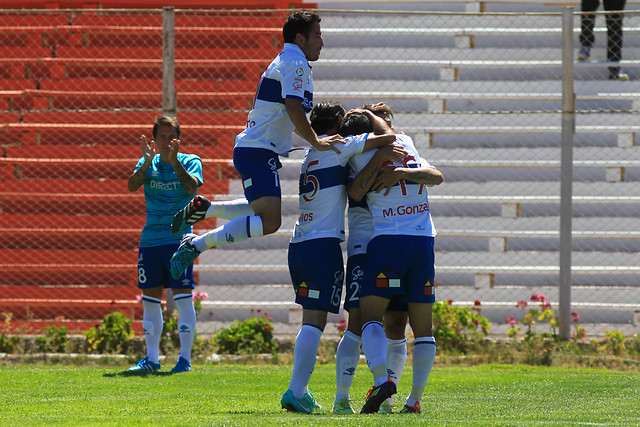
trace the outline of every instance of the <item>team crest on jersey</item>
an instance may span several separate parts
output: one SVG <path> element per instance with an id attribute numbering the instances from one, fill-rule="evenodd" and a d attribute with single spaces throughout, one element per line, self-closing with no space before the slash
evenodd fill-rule
<path id="1" fill-rule="evenodd" d="M 401 280 L 398 274 L 394 272 L 380 272 L 376 278 L 376 288 L 401 288 Z"/>
<path id="2" fill-rule="evenodd" d="M 435 288 L 431 283 L 430 281 L 427 281 L 424 287 L 424 295 L 427 296 L 435 296 Z"/>
<path id="3" fill-rule="evenodd" d="M 318 289 L 310 289 L 306 282 L 303 282 L 298 286 L 297 291 L 297 296 L 312 299 L 320 299 L 320 290 Z"/>

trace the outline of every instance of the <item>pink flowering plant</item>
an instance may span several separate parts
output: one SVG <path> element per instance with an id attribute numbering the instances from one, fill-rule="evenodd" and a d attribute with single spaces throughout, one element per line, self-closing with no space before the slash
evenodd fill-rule
<path id="1" fill-rule="evenodd" d="M 516 321 L 514 316 L 507 316 L 506 321 L 510 327 L 506 334 L 510 337 L 516 339 L 522 328 L 516 325 L 520 324 L 525 328 L 524 339 L 529 340 L 536 335 L 535 327 L 536 323 L 548 323 L 551 332 L 542 333 L 542 337 L 551 337 L 556 340 L 560 339 L 557 333 L 558 324 L 558 319 L 552 305 L 544 294 L 531 294 L 529 301 L 521 300 L 516 303 L 516 308 L 520 308 L 524 313 L 523 319 Z M 579 314 L 573 311 L 572 316 L 574 322 L 579 321 Z"/>

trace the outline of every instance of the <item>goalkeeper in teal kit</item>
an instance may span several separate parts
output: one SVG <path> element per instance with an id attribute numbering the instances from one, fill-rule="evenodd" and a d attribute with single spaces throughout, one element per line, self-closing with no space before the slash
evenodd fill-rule
<path id="1" fill-rule="evenodd" d="M 179 277 L 173 278 L 170 273 L 170 259 L 180 243 L 180 236 L 175 236 L 171 231 L 171 223 L 174 215 L 197 194 L 197 189 L 203 182 L 201 159 L 196 155 L 179 153 L 180 139 L 180 127 L 176 118 L 170 117 L 158 117 L 153 129 L 153 140 L 149 141 L 146 136 L 142 136 L 140 141 L 142 156 L 128 182 L 128 188 L 132 193 L 144 186 L 146 209 L 146 223 L 141 234 L 138 261 L 138 286 L 143 292 L 142 302 L 144 308 L 143 325 L 148 355 L 128 371 L 155 371 L 160 369 L 159 356 L 159 347 L 163 324 L 163 318 L 161 302 L 164 287 L 172 289 L 179 314 L 178 325 L 181 349 L 179 358 L 172 372 L 186 372 L 191 370 L 191 352 L 196 329 L 196 317 L 192 297 L 194 287 L 193 266 L 189 266 Z M 156 147 L 159 153 L 154 152 Z"/>

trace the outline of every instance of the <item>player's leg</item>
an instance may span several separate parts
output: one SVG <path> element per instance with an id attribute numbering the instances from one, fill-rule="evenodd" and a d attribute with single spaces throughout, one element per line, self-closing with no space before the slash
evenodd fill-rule
<path id="1" fill-rule="evenodd" d="M 412 359 L 413 366 L 412 389 L 400 413 L 420 413 L 420 402 L 430 373 L 434 363 L 436 352 L 436 343 L 432 333 L 432 308 L 435 297 L 434 277 L 435 273 L 434 266 L 434 237 L 413 237 L 406 240 L 407 246 L 414 255 L 406 276 L 405 285 L 406 292 L 405 297 L 408 304 L 409 322 L 415 337 Z"/>
<path id="2" fill-rule="evenodd" d="M 399 413 L 415 413 L 420 412 L 420 401 L 427 383 L 429 375 L 434 363 L 436 352 L 436 343 L 431 331 L 432 317 L 432 303 L 409 303 L 409 322 L 415 335 L 414 347 L 412 357 L 413 372 L 411 392 L 407 398 L 404 407 Z"/>
<path id="3" fill-rule="evenodd" d="M 132 371 L 154 371 L 160 369 L 159 356 L 159 347 L 163 326 L 162 299 L 163 291 L 162 264 L 161 247 L 151 247 L 149 248 L 140 248 L 138 259 L 138 287 L 142 290 L 143 318 L 143 326 L 146 348 L 146 356 L 136 365 L 128 370 Z"/>
<path id="4" fill-rule="evenodd" d="M 348 313 L 348 322 L 347 327 L 338 345 L 336 352 L 336 392 L 332 412 L 339 414 L 350 414 L 355 413 L 350 403 L 350 390 L 360 357 L 361 347 L 361 328 L 359 304 L 359 293 L 364 272 L 362 268 L 366 258 L 366 253 L 350 256 L 347 262 L 346 279 L 346 291 L 344 308 Z"/>
<path id="5" fill-rule="evenodd" d="M 187 206 L 174 215 L 171 227 L 173 234 L 178 234 L 193 225 L 207 218 L 216 217 L 231 220 L 239 217 L 255 215 L 255 213 L 245 198 L 223 201 L 212 202 L 202 195 L 196 195 Z"/>
<path id="6" fill-rule="evenodd" d="M 303 307 L 302 325 L 294 346 L 294 365 L 290 382 L 287 390 L 281 400 L 282 407 L 291 411 L 309 413 L 319 407 L 308 387 L 309 381 L 315 365 L 321 336 L 326 324 L 327 312 L 338 313 L 344 276 L 342 252 L 339 239 L 327 238 L 290 244 L 288 257 L 290 273 L 296 296 L 295 301 Z M 318 260 L 321 255 L 322 261 Z"/>
<path id="7" fill-rule="evenodd" d="M 605 17 L 607 29 L 607 60 L 610 62 L 619 62 L 622 58 L 623 36 L 623 13 L 607 13 Z M 620 11 L 625 9 L 626 0 L 608 0 L 603 2 L 605 11 Z M 628 80 L 629 76 L 621 72 L 620 66 L 613 66 L 609 68 L 609 79 L 616 80 Z"/>
<path id="8" fill-rule="evenodd" d="M 178 330 L 180 342 L 180 354 L 177 363 L 171 371 L 175 373 L 182 372 L 187 372 L 191 370 L 191 356 L 193 343 L 196 333 L 196 314 L 193 302 L 192 292 L 194 288 L 193 269 L 192 264 L 185 273 L 185 277 L 180 278 L 180 280 L 172 280 L 171 284 L 178 313 Z"/>
<path id="9" fill-rule="evenodd" d="M 257 149 L 234 149 L 234 164 L 241 176 L 245 195 L 255 215 L 240 216 L 217 228 L 199 236 L 195 234 L 187 234 L 182 237 L 181 244 L 171 260 L 171 273 L 174 278 L 180 277 L 184 271 L 202 252 L 215 246 L 242 241 L 254 237 L 258 237 L 278 231 L 281 221 L 281 191 L 278 170 L 281 166 L 277 154 L 269 150 Z"/>
<path id="10" fill-rule="evenodd" d="M 394 383 L 398 386 L 403 373 L 407 358 L 407 342 L 405 333 L 408 316 L 407 306 L 393 298 L 384 316 L 384 327 L 387 338 L 388 345 L 387 352 L 387 369 L 388 375 Z M 389 397 L 381 406 L 380 411 L 386 413 L 392 413 L 393 398 Z"/>

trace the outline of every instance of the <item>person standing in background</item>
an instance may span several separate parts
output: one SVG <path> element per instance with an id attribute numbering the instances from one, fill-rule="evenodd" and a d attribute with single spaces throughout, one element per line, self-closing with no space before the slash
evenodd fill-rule
<path id="1" fill-rule="evenodd" d="M 610 62 L 619 62 L 622 58 L 623 34 L 623 14 L 612 11 L 623 11 L 626 4 L 626 0 L 602 0 L 604 11 L 613 12 L 605 14 L 607 30 L 607 60 Z M 595 12 L 600 4 L 600 0 L 581 0 L 581 9 L 583 13 L 581 16 L 581 33 L 579 39 L 581 46 L 577 58 L 578 61 L 587 61 L 591 55 L 591 49 L 595 41 L 594 30 L 596 15 L 583 12 Z M 609 79 L 625 81 L 630 79 L 626 73 L 622 72 L 620 66 L 609 66 Z"/>

